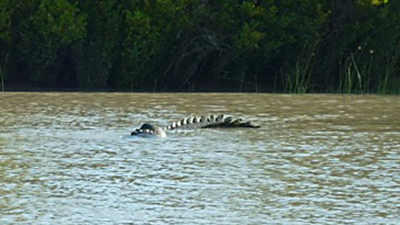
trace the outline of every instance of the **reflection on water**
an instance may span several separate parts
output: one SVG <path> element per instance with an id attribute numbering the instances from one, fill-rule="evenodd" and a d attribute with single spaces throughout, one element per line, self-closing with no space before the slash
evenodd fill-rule
<path id="1" fill-rule="evenodd" d="M 400 219 L 400 98 L 393 96 L 289 95 L 247 94 L 150 94 L 104 93 L 6 93 L 0 96 L 0 224 L 348 224 L 396 224 Z M 259 129 L 199 130 L 172 133 L 165 139 L 128 137 L 129 132 L 145 121 L 163 125 L 191 114 L 204 114 L 225 113 L 253 120 L 263 126 Z"/>

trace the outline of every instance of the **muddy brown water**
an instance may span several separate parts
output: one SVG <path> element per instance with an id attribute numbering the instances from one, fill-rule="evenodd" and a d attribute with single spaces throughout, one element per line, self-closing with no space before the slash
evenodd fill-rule
<path id="1" fill-rule="evenodd" d="M 14 93 L 0 93 L 0 224 L 233 224 L 399 224 L 400 218 L 400 96 L 352 95 L 286 95 L 264 94 L 143 94 L 121 93 Z M 207 115 L 212 113 L 223 113 L 247 119 L 262 125 L 261 129 L 201 129 L 170 133 L 167 138 L 144 138 L 130 137 L 129 133 L 143 122 L 165 125 L 189 115 L 198 114 Z"/>

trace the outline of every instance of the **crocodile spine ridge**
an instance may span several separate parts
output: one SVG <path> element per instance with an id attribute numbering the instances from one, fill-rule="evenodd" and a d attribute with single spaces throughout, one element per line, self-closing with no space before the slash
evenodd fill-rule
<path id="1" fill-rule="evenodd" d="M 159 127 L 149 124 L 145 123 L 138 129 L 134 130 L 131 134 L 133 136 L 155 136 L 166 137 L 166 131 L 170 130 L 181 129 L 206 128 L 258 128 L 261 126 L 253 124 L 249 121 L 244 121 L 240 118 L 234 120 L 233 117 L 224 115 L 223 113 L 218 115 L 200 116 L 193 116 L 187 117 L 181 120 L 172 122 L 172 123 L 165 127 Z"/>

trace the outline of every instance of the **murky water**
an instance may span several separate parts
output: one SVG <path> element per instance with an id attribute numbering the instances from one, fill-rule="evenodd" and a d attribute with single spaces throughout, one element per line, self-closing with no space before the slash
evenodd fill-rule
<path id="1" fill-rule="evenodd" d="M 293 95 L 241 94 L 149 94 L 105 93 L 0 93 L 0 224 L 216 224 L 399 224 L 400 218 L 400 96 Z M 163 125 L 191 114 L 209 114 L 224 113 L 245 118 L 262 125 L 260 129 L 197 130 L 171 133 L 166 139 L 129 137 L 128 133 L 145 121 Z"/>

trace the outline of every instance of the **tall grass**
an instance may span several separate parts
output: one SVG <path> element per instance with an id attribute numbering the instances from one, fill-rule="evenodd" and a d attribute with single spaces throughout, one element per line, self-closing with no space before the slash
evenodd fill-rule
<path id="1" fill-rule="evenodd" d="M 297 57 L 294 68 L 289 69 L 289 72 L 285 74 L 284 85 L 285 92 L 294 93 L 306 93 L 310 91 L 311 87 L 311 81 L 313 69 L 315 62 L 314 57 L 315 59 L 315 52 L 319 44 L 319 40 L 305 45 L 300 55 Z"/>
<path id="2" fill-rule="evenodd" d="M 397 49 L 399 48 L 393 48 L 393 52 L 390 52 L 389 55 L 388 55 L 384 57 L 383 66 L 383 70 L 378 78 L 378 82 L 377 93 L 380 94 L 396 94 L 400 93 L 399 87 L 400 81 L 400 77 L 396 77 L 396 72 L 398 72 L 400 59 L 400 50 Z"/>
<path id="3" fill-rule="evenodd" d="M 0 73 L 1 87 L 2 92 L 4 92 L 4 76 L 2 71 L 2 67 L 0 64 Z"/>
<path id="4" fill-rule="evenodd" d="M 372 92 L 371 80 L 374 75 L 374 67 L 376 63 L 374 50 L 365 50 L 360 45 L 357 50 L 349 53 L 349 55 L 345 58 L 344 67 L 342 73 L 339 77 L 339 91 L 342 93 L 368 93 Z"/>
<path id="5" fill-rule="evenodd" d="M 380 77 L 377 92 L 377 93 L 382 94 L 387 94 L 389 91 L 389 80 L 391 73 L 388 69 L 387 67 L 389 66 L 385 65 L 385 70 L 382 77 L 381 75 Z"/>
<path id="6" fill-rule="evenodd" d="M 3 93 L 5 91 L 4 78 L 2 74 L 1 77 L 1 89 Z M 1 74 L 1 70 L 0 72 Z"/>
<path id="7" fill-rule="evenodd" d="M 288 73 L 286 79 L 286 83 L 285 88 L 286 92 L 293 93 L 305 93 L 309 90 L 311 74 L 306 65 L 301 63 L 302 62 L 297 61 L 295 67 L 292 72 Z"/>
<path id="8" fill-rule="evenodd" d="M 1 84 L 1 89 L 3 93 L 5 89 L 4 88 L 4 79 L 0 68 L 0 72 Z"/>
<path id="9" fill-rule="evenodd" d="M 7 64 L 8 60 L 8 54 L 6 54 L 2 60 L 1 62 L 0 60 L 0 77 L 1 87 L 1 91 L 4 92 L 5 90 L 5 68 Z"/>

